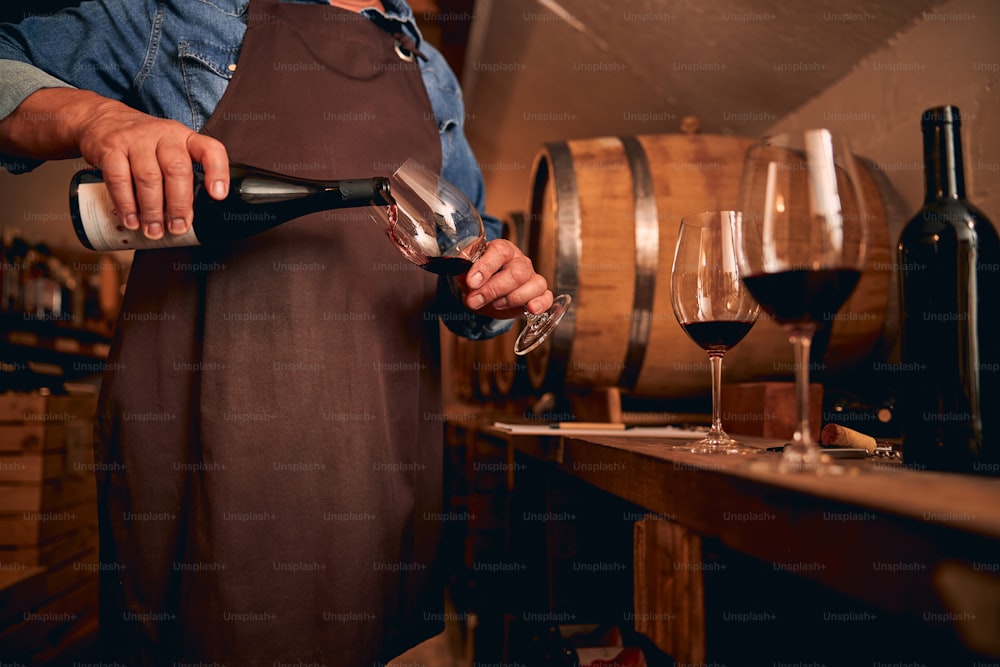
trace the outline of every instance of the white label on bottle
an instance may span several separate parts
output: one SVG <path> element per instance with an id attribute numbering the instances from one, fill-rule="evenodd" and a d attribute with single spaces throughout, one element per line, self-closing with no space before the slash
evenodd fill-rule
<path id="1" fill-rule="evenodd" d="M 140 230 L 128 230 L 119 220 L 109 193 L 104 183 L 79 183 L 77 191 L 77 199 L 80 217 L 84 235 L 94 249 L 98 251 L 130 250 L 180 247 L 201 245 L 192 227 L 183 235 L 174 235 L 167 232 L 160 240 L 152 240 L 145 237 Z"/>

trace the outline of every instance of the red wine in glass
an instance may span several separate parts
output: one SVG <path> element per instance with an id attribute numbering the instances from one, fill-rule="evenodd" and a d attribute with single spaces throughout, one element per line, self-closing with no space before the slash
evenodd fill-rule
<path id="1" fill-rule="evenodd" d="M 412 250 L 407 237 L 397 232 L 398 220 L 398 204 L 392 204 L 386 207 L 386 218 L 388 226 L 388 236 L 395 246 L 407 257 L 426 271 L 440 275 L 451 276 L 465 275 L 475 261 L 461 256 L 425 256 Z M 475 253 L 476 258 L 482 251 Z"/>
<path id="2" fill-rule="evenodd" d="M 760 306 L 780 324 L 799 324 L 828 322 L 833 318 L 854 290 L 862 274 L 857 268 L 840 268 L 796 269 L 771 273 L 762 273 L 745 276 L 743 280 Z"/>
<path id="3" fill-rule="evenodd" d="M 838 474 L 843 468 L 827 460 L 812 436 L 809 420 L 809 360 L 813 336 L 819 325 L 832 322 L 859 282 L 867 251 L 867 221 L 856 161 L 846 144 L 826 129 L 811 129 L 763 138 L 748 149 L 741 178 L 740 203 L 744 221 L 737 244 L 744 282 L 762 308 L 784 328 L 793 347 L 796 390 L 797 427 L 790 444 L 786 445 L 776 466 L 777 472 L 806 472 Z"/>
<path id="4" fill-rule="evenodd" d="M 420 267 L 425 270 L 439 275 L 452 276 L 465 275 L 474 263 L 470 260 L 458 257 L 433 257 L 427 259 L 426 263 Z"/>
<path id="5" fill-rule="evenodd" d="M 681 326 L 689 337 L 704 350 L 709 351 L 717 350 L 725 352 L 733 347 L 743 339 L 750 331 L 755 323 L 755 320 L 717 320 L 713 321 L 690 321 L 680 322 Z"/>
<path id="6" fill-rule="evenodd" d="M 737 211 L 708 211 L 683 217 L 681 222 L 671 273 L 671 299 L 674 312 L 681 327 L 696 344 L 708 353 L 712 374 L 712 425 L 707 435 L 699 440 L 678 445 L 678 449 L 700 454 L 750 454 L 758 451 L 733 439 L 723 430 L 721 422 L 721 385 L 722 361 L 726 352 L 741 341 L 753 327 L 759 314 L 759 306 L 753 299 L 747 286 L 743 284 L 737 259 L 735 241 L 742 216 Z"/>

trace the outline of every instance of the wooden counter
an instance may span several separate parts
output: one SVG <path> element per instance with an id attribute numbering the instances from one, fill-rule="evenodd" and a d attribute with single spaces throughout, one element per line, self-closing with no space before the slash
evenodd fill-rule
<path id="1" fill-rule="evenodd" d="M 801 645 L 846 644 L 887 634 L 884 652 L 866 658 L 859 648 L 857 664 L 906 664 L 987 665 L 982 659 L 1000 657 L 1000 480 L 911 470 L 896 462 L 877 458 L 841 462 L 847 473 L 839 476 L 785 475 L 751 468 L 748 458 L 704 456 L 670 450 L 668 440 L 602 435 L 515 435 L 489 427 L 452 426 L 482 449 L 491 445 L 506 453 L 506 465 L 501 466 L 510 498 L 537 492 L 537 481 L 523 476 L 532 465 L 543 465 L 554 479 L 572 478 L 639 509 L 632 524 L 633 627 L 682 664 L 704 664 L 720 654 L 717 648 L 726 635 L 782 637 L 781 615 L 813 614 L 814 642 L 803 637 Z M 789 664 L 841 664 L 821 650 L 805 649 L 809 654 L 788 656 Z M 728 567 L 730 571 L 720 578 L 730 590 L 720 592 L 713 578 Z M 726 620 L 750 625 L 733 635 Z M 787 629 L 802 634 L 800 618 Z M 749 580 L 772 579 L 761 588 Z M 917 646 L 917 655 L 908 655 L 906 646 Z M 832 650 L 830 655 L 843 657 L 844 650 Z M 755 621 L 767 631 L 752 629 Z"/>

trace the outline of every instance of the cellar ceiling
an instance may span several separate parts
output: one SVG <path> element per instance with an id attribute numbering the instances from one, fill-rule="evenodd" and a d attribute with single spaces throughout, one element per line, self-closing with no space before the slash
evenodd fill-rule
<path id="1" fill-rule="evenodd" d="M 685 116 L 697 116 L 703 133 L 757 135 L 859 66 L 859 62 L 917 21 L 938 19 L 936 12 L 943 3 L 935 0 L 897 0 L 863 3 L 841 0 L 639 0 L 624 2 L 599 0 L 476 0 L 462 76 L 466 97 L 467 133 L 485 172 L 492 198 L 513 209 L 527 188 L 532 159 L 545 142 L 585 137 L 677 132 Z M 921 66 L 917 63 L 875 62 L 864 66 L 904 69 Z M 865 99 L 857 99 L 858 113 L 864 113 Z"/>

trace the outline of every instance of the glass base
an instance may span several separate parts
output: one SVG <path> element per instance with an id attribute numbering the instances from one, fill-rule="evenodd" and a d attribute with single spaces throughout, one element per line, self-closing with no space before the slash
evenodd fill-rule
<path id="1" fill-rule="evenodd" d="M 549 334 L 559 323 L 566 313 L 571 302 L 571 297 L 567 294 L 562 294 L 555 298 L 551 307 L 546 311 L 537 315 L 527 314 L 528 321 L 515 342 L 514 349 L 515 354 L 522 356 L 537 348 L 546 339 Z"/>
<path id="2" fill-rule="evenodd" d="M 751 466 L 753 470 L 763 472 L 773 472 L 781 474 L 837 475 L 844 475 L 849 471 L 846 467 L 837 463 L 829 456 L 824 454 L 823 450 L 815 444 L 809 444 L 792 442 L 785 446 L 782 453 L 777 457 L 770 460 L 755 461 Z"/>
<path id="3" fill-rule="evenodd" d="M 672 446 L 674 450 L 698 454 L 719 455 L 750 455 L 760 453 L 759 449 L 745 445 L 735 440 L 723 432 L 719 433 L 710 433 L 703 439 Z"/>
<path id="4" fill-rule="evenodd" d="M 817 446 L 800 443 L 792 443 L 785 446 L 778 464 L 779 471 L 792 473 L 805 472 L 818 472 L 825 464 L 822 458 L 822 452 Z"/>

